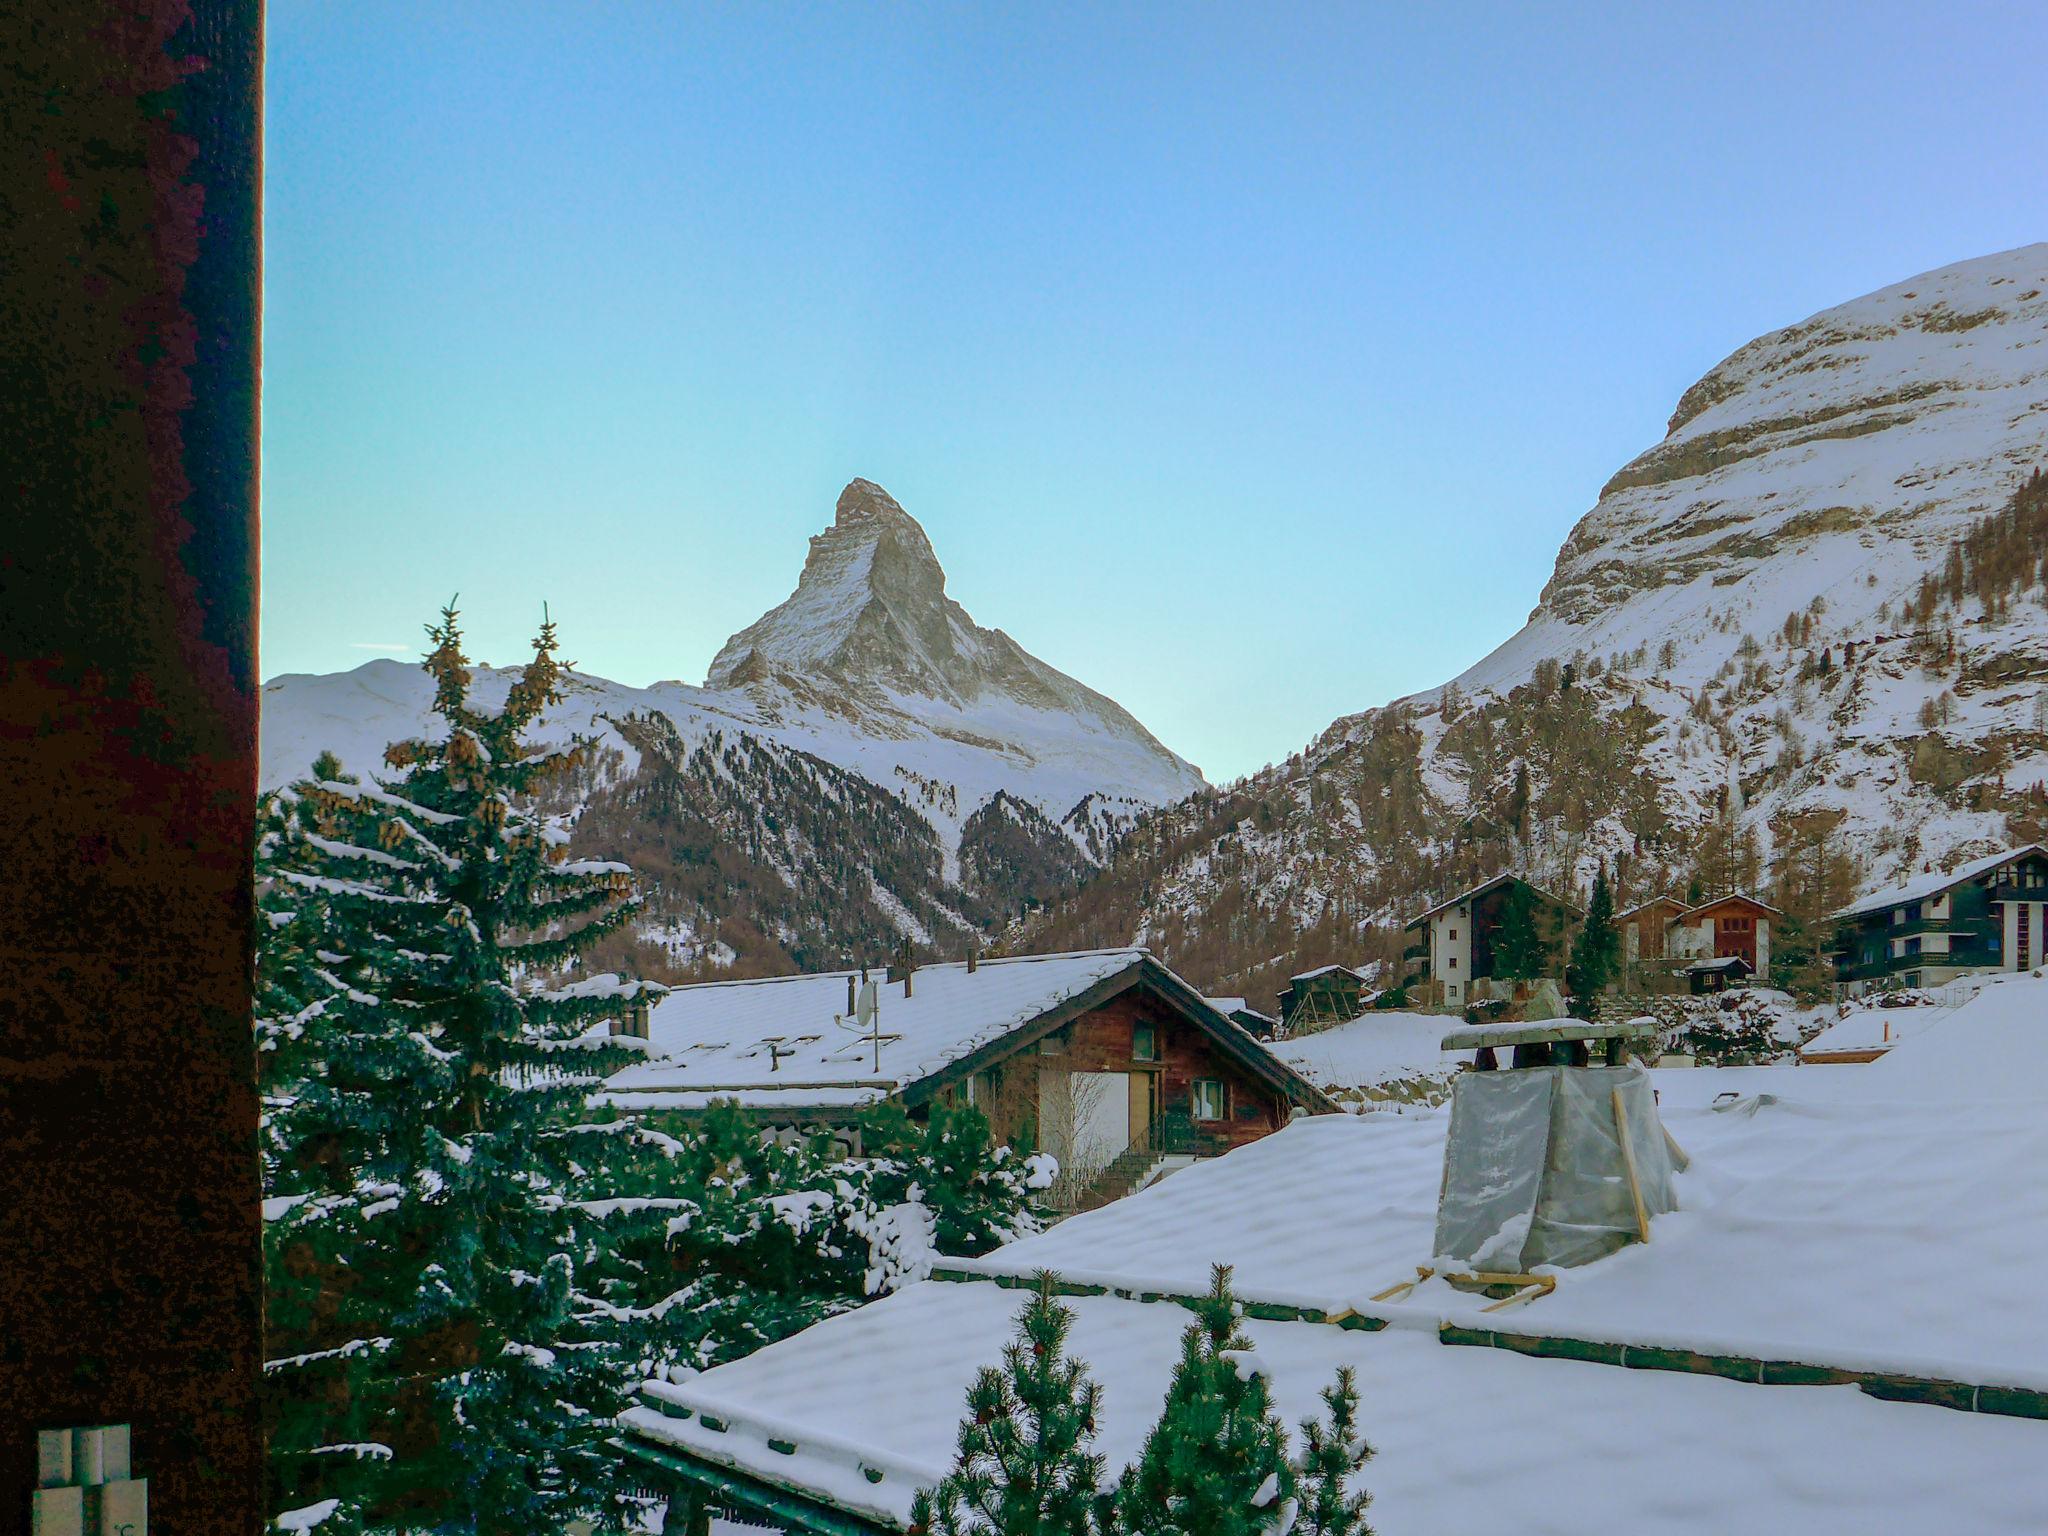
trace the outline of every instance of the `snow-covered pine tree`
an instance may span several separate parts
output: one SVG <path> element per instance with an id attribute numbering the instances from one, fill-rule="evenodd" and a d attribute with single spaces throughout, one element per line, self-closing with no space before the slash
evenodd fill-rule
<path id="1" fill-rule="evenodd" d="M 1019 1314 L 1016 1338 L 1005 1348 L 1002 1368 L 984 1368 L 969 1391 L 953 1470 L 933 1488 L 916 1494 L 911 1515 L 911 1536 L 1088 1536 L 1096 1527 L 1104 1470 L 1103 1458 L 1088 1449 L 1096 1432 L 1100 1394 L 1084 1363 L 1065 1354 L 1074 1314 L 1055 1299 L 1053 1276 L 1040 1273 L 1034 1294 Z"/>
<path id="2" fill-rule="evenodd" d="M 580 1270 L 599 1245 L 579 1197 L 633 1139 L 582 1120 L 583 1097 L 616 1062 L 589 1026 L 630 1006 L 642 988 L 607 978 L 551 986 L 577 954 L 624 919 L 636 902 L 625 866 L 565 858 L 566 833 L 527 810 L 537 789 L 576 762 L 578 746 L 536 751 L 522 737 L 559 690 L 552 624 L 496 713 L 477 707 L 454 609 L 429 628 L 437 733 L 390 748 L 386 784 L 343 778 L 330 763 L 271 802 L 258 853 L 264 915 L 258 1036 L 265 1052 L 269 1399 L 274 1509 L 333 1505 L 321 1531 L 468 1531 L 555 1536 L 578 1516 L 622 1528 L 620 1468 L 604 1444 L 634 1363 L 597 1327 Z"/>
<path id="3" fill-rule="evenodd" d="M 1231 1290 L 1229 1266 L 1214 1267 L 1210 1293 L 1195 1305 L 1197 1321 L 1186 1330 L 1161 1417 L 1146 1440 L 1139 1461 L 1125 1471 L 1118 1490 L 1118 1511 L 1124 1536 L 1247 1536 L 1285 1528 L 1297 1478 L 1287 1456 L 1285 1430 L 1272 1408 L 1266 1368 L 1239 1329 L 1242 1306 Z"/>
<path id="4" fill-rule="evenodd" d="M 935 1105 L 926 1124 L 916 1124 L 894 1103 L 876 1107 L 859 1122 L 863 1155 L 850 1156 L 827 1136 L 789 1146 L 767 1138 L 733 1104 L 720 1102 L 698 1115 L 620 1127 L 667 1149 L 665 1162 L 611 1175 L 607 1197 L 590 1208 L 615 1228 L 596 1293 L 619 1338 L 634 1337 L 652 1375 L 678 1367 L 701 1370 L 736 1358 L 927 1275 L 936 1253 L 975 1256 L 1039 1228 L 1032 1195 L 1048 1181 L 1043 1160 L 994 1144 L 984 1117 L 974 1108 Z"/>
<path id="5" fill-rule="evenodd" d="M 1371 1495 L 1365 1490 L 1352 1488 L 1352 1479 L 1374 1452 L 1359 1433 L 1357 1423 L 1358 1395 L 1354 1371 L 1342 1366 L 1333 1385 L 1323 1390 L 1327 1419 L 1309 1418 L 1301 1422 L 1303 1450 L 1297 1468 L 1297 1517 L 1293 1529 L 1297 1536 L 1374 1536 L 1364 1517 Z"/>
<path id="6" fill-rule="evenodd" d="M 872 1258 L 866 1289 L 874 1295 L 926 1277 L 934 1254 L 976 1256 L 1039 1230 L 1041 1220 L 1032 1199 L 1056 1177 L 1057 1161 L 1043 1154 L 1023 1156 L 996 1142 L 988 1119 L 976 1106 L 933 1104 L 923 1125 L 915 1124 L 897 1102 L 878 1105 L 863 1117 L 862 1140 L 870 1155 L 840 1172 L 841 1181 L 850 1180 L 860 1199 L 853 1230 L 870 1241 Z"/>

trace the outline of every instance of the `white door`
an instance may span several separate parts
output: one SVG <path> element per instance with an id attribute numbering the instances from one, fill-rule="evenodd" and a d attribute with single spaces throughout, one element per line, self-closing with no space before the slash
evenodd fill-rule
<path id="1" fill-rule="evenodd" d="M 1040 1144 L 1060 1161 L 1064 1173 L 1078 1175 L 1105 1167 L 1128 1147 L 1131 1135 L 1129 1073 L 1068 1073 L 1050 1069 L 1040 1075 Z"/>

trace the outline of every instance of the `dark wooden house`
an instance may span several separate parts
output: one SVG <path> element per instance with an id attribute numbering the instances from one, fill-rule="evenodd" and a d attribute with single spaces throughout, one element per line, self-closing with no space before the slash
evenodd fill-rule
<path id="1" fill-rule="evenodd" d="M 1127 1174 L 1163 1158 L 1213 1155 L 1276 1131 L 1296 1107 L 1331 1110 L 1328 1099 L 1145 950 L 1128 948 L 921 966 L 888 980 L 874 971 L 873 1012 L 861 1019 L 862 976 L 849 971 L 675 988 L 654 1006 L 648 1018 L 649 1060 L 613 1075 L 599 1099 L 640 1114 L 697 1112 L 720 1100 L 732 1100 L 767 1128 L 795 1133 L 830 1128 L 856 1147 L 862 1110 L 892 1098 L 920 1117 L 936 1102 L 977 1105 L 1002 1137 L 1051 1152 L 1061 1160 L 1070 1192 L 1118 1162 Z"/>

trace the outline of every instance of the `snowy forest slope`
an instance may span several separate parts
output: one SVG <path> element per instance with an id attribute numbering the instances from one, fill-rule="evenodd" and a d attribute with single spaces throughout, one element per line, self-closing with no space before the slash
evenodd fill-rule
<path id="1" fill-rule="evenodd" d="M 1757 338 L 1706 374 L 1678 402 L 1664 439 L 1617 472 L 1570 535 L 1526 625 L 1446 686 L 1339 720 L 1288 762 L 1149 818 L 1105 871 L 1041 928 L 1042 942 L 1150 942 L 1205 985 L 1253 993 L 1300 965 L 1396 954 L 1404 916 L 1501 868 L 1520 868 L 1558 889 L 1583 888 L 1604 860 L 1628 901 L 1668 889 L 1768 888 L 1809 917 L 1860 889 L 2042 832 L 2048 765 L 2048 614 L 2043 605 L 2048 493 L 2028 476 L 2048 455 L 2048 245 L 2036 245 L 1926 273 Z"/>

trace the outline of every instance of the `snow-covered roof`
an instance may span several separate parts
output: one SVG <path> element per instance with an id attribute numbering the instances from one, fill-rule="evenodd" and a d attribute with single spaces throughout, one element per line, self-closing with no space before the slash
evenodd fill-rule
<path id="1" fill-rule="evenodd" d="M 1684 916 L 1690 917 L 1713 908 L 1730 903 L 1738 903 L 1753 907 L 1774 916 L 1782 915 L 1780 909 L 1746 892 L 1732 891 L 1700 901 L 1686 908 Z"/>
<path id="2" fill-rule="evenodd" d="M 1905 1039 L 1946 1019 L 1952 1010 L 1934 1006 L 1922 1005 L 1903 1007 L 1856 1007 L 1800 1047 L 1799 1054 L 1804 1061 L 1822 1061 L 1845 1055 L 1882 1054 Z"/>
<path id="3" fill-rule="evenodd" d="M 1690 972 L 1708 973 L 1713 972 L 1733 972 L 1738 969 L 1753 970 L 1749 962 L 1743 957 L 1738 955 L 1695 960 L 1685 968 Z"/>
<path id="4" fill-rule="evenodd" d="M 1866 896 L 1832 914 L 1836 918 L 1849 918 L 1936 896 L 1956 886 L 1989 873 L 2009 862 L 2029 854 L 2043 854 L 2044 850 L 2036 843 L 1996 853 L 1973 861 L 1946 872 L 1928 871 L 1901 884 Z"/>
<path id="5" fill-rule="evenodd" d="M 1624 921 L 1652 908 L 1662 906 L 1675 908 L 1681 913 L 1687 910 L 1687 903 L 1679 898 L 1666 895 L 1660 895 L 1645 900 L 1615 914 L 1615 922 Z"/>
<path id="6" fill-rule="evenodd" d="M 1211 996 L 1204 999 L 1211 1007 L 1228 1016 L 1246 1008 L 1247 999 L 1243 997 L 1217 997 Z"/>
<path id="7" fill-rule="evenodd" d="M 2035 1326 L 2039 1266 L 2048 1258 L 2048 1129 L 2032 1102 L 2048 1085 L 2048 1051 L 2028 1050 L 2011 1103 L 1978 1096 L 1982 1071 L 1931 1079 L 1898 1071 L 1909 1049 L 1937 1044 L 1930 1030 L 1868 1070 L 1700 1069 L 1656 1073 L 1665 1125 L 1693 1159 L 1676 1213 L 1656 1219 L 1652 1242 L 1560 1275 L 1554 1294 L 1505 1314 L 1434 1279 L 1396 1303 L 1369 1300 L 1430 1260 L 1446 1111 L 1314 1117 L 978 1260 L 949 1261 L 965 1279 L 922 1284 L 685 1382 L 646 1389 L 686 1419 L 639 1406 L 624 1416 L 628 1433 L 895 1525 L 950 1461 L 968 1384 L 1010 1336 L 1021 1292 L 987 1283 L 1044 1269 L 1111 1294 L 1074 1297 L 1073 1349 L 1103 1385 L 1099 1447 L 1112 1473 L 1135 1455 L 1172 1371 L 1187 1314 L 1145 1295 L 1202 1292 L 1212 1262 L 1232 1263 L 1241 1297 L 1313 1316 L 1245 1324 L 1290 1426 L 1341 1364 L 1359 1371 L 1375 1524 L 1397 1530 L 1478 1529 L 1506 1508 L 1541 1509 L 1550 1529 L 1719 1533 L 1735 1523 L 1767 1530 L 2025 1529 L 2048 1496 L 2034 1422 L 1882 1401 L 1853 1391 L 1782 1387 L 1440 1344 L 1439 1325 L 1626 1344 L 2038 1390 L 2048 1387 L 2048 1335 Z M 2033 982 L 1978 1021 L 1987 1045 L 2003 1045 L 2048 1008 L 2048 984 Z M 1647 1422 L 1686 1456 L 1611 1457 L 1614 1423 Z M 1470 1455 L 1474 1406 L 1515 1429 L 1513 1457 Z M 1313 1320 L 1349 1311 L 1390 1325 L 1372 1334 Z M 873 1412 L 876 1371 L 887 1371 L 889 1412 Z M 1708 1107 L 1728 1087 L 1743 1094 L 1730 1113 Z"/>
<path id="8" fill-rule="evenodd" d="M 854 1109 L 906 1091 L 968 1056 L 1064 1009 L 1106 998 L 1146 977 L 1257 1073 L 1297 1089 L 1296 1100 L 1315 1103 L 1317 1093 L 1141 947 L 1050 954 L 919 966 L 907 992 L 902 981 L 879 985 L 878 1043 L 847 1019 L 850 970 L 679 987 L 655 1004 L 648 1019 L 652 1060 L 625 1068 L 608 1081 L 601 1101 L 629 1110 L 700 1109 L 715 1099 L 734 1099 L 752 1108 Z"/>
<path id="9" fill-rule="evenodd" d="M 1364 978 L 1361 972 L 1351 967 L 1338 963 L 1330 963 L 1296 974 L 1289 978 L 1290 982 L 1300 982 L 1312 980 L 1327 975 L 1340 973 L 1362 982 Z"/>
<path id="10" fill-rule="evenodd" d="M 1348 1022 L 1287 1039 L 1269 1042 L 1269 1049 L 1327 1092 L 1364 1090 L 1402 1079 L 1448 1078 L 1461 1064 L 1472 1060 L 1473 1052 L 1446 1053 L 1440 1045 L 1446 1021 L 1444 1016 L 1391 1010 L 1370 1012 Z"/>
<path id="11" fill-rule="evenodd" d="M 1504 872 L 1437 903 L 1411 920 L 1406 926 L 1412 928 L 1453 906 L 1473 900 L 1507 883 L 1519 882 L 1543 898 L 1577 915 L 1582 910 L 1574 903 L 1559 897 L 1510 871 Z"/>

